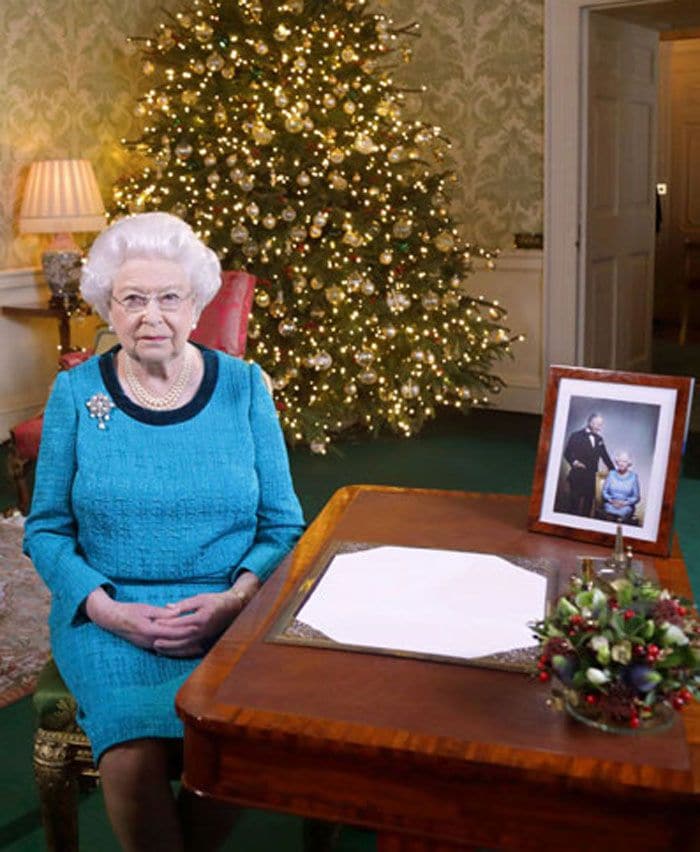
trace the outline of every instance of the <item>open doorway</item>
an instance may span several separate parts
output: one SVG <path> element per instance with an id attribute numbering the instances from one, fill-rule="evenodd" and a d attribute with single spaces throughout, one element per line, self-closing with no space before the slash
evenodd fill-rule
<path id="1" fill-rule="evenodd" d="M 656 107 L 656 141 L 655 256 L 653 274 L 652 341 L 649 367 L 653 372 L 700 375 L 700 5 L 694 0 L 669 0 L 638 5 L 599 10 L 592 14 L 639 26 L 658 33 L 658 95 Z"/>

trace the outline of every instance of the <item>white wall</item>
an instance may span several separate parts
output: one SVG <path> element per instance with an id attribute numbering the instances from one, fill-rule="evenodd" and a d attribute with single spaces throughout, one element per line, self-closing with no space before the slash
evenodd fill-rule
<path id="1" fill-rule="evenodd" d="M 59 341 L 57 320 L 51 318 L 11 319 L 0 312 L 0 441 L 7 439 L 11 427 L 40 411 L 46 400 L 51 383 L 56 373 Z M 37 268 L 0 270 L 0 306 L 30 303 L 48 303 L 49 293 Z M 72 324 L 73 344 L 79 346 L 90 345 L 94 335 L 94 320 L 88 319 L 75 319 Z"/>
<path id="2" fill-rule="evenodd" d="M 514 333 L 525 335 L 525 341 L 513 344 L 513 360 L 507 358 L 496 365 L 494 371 L 506 381 L 506 387 L 500 395 L 492 398 L 494 407 L 504 410 L 537 413 L 541 413 L 545 382 L 544 365 L 543 313 L 543 252 L 535 250 L 514 250 L 501 253 L 494 270 L 480 269 L 466 281 L 466 289 L 473 295 L 482 295 L 491 300 L 496 300 L 509 311 L 505 323 Z"/>

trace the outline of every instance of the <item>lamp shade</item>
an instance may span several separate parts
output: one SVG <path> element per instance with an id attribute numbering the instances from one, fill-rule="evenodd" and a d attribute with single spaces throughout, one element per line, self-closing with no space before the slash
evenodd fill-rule
<path id="1" fill-rule="evenodd" d="M 19 221 L 20 232 L 29 233 L 53 233 L 99 231 L 105 226 L 105 212 L 97 182 L 91 163 L 87 160 L 74 160 L 65 159 L 33 162 L 30 168 L 24 192 Z"/>

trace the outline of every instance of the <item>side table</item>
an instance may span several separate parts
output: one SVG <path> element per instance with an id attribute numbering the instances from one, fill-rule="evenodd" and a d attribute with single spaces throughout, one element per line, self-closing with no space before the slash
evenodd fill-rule
<path id="1" fill-rule="evenodd" d="M 39 301 L 0 306 L 0 312 L 7 317 L 19 319 L 26 319 L 48 317 L 57 320 L 59 332 L 59 356 L 72 351 L 71 340 L 71 318 L 78 312 L 82 315 L 87 315 L 91 313 L 90 308 L 85 303 L 65 302 L 48 303 Z"/>

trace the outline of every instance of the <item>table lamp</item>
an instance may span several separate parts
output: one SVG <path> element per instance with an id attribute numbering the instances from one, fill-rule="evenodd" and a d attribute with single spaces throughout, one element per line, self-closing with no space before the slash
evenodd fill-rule
<path id="1" fill-rule="evenodd" d="M 24 233 L 53 233 L 54 238 L 42 257 L 42 265 L 45 277 L 52 294 L 51 306 L 77 300 L 81 262 L 81 251 L 71 236 L 73 232 L 99 231 L 105 226 L 105 213 L 96 178 L 91 163 L 86 160 L 57 159 L 33 162 L 30 168 L 24 192 L 19 221 L 20 231 Z"/>

